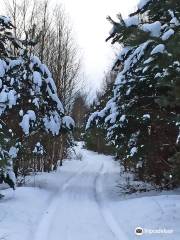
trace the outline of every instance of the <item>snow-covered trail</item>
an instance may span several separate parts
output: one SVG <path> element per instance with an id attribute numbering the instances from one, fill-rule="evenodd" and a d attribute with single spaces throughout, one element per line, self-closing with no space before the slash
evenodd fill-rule
<path id="1" fill-rule="evenodd" d="M 44 214 L 35 234 L 34 240 L 41 240 L 39 239 L 48 240 L 50 239 L 57 240 L 61 239 L 66 240 L 72 240 L 76 239 L 81 240 L 121 240 L 119 239 L 127 240 L 128 238 L 118 225 L 107 206 L 103 192 L 103 186 L 102 188 L 104 174 L 113 167 L 108 168 L 108 164 L 112 164 L 112 160 L 108 161 L 108 157 L 102 160 L 102 156 L 94 153 L 85 151 L 84 161 L 85 165 L 76 173 L 77 169 L 74 170 L 74 176 L 71 171 L 71 176 L 59 189 L 46 212 Z"/>
<path id="2" fill-rule="evenodd" d="M 139 226 L 145 229 L 173 229 L 173 234 L 144 234 L 141 239 L 146 240 L 179 240 L 179 226 L 180 220 L 179 215 L 180 211 L 179 194 L 172 192 L 162 192 L 162 194 L 155 192 L 146 193 L 144 196 L 141 194 L 127 196 L 122 194 L 117 186 L 119 182 L 123 183 L 125 179 L 119 175 L 120 166 L 111 156 L 107 156 L 80 148 L 81 143 L 76 149 L 79 153 L 83 155 L 83 161 L 74 160 L 67 162 L 59 171 L 49 178 L 51 181 L 57 177 L 57 181 L 53 181 L 50 185 L 51 187 L 55 186 L 56 192 L 44 214 L 38 221 L 40 223 L 36 228 L 34 236 L 32 236 L 27 240 L 57 240 L 61 239 L 66 240 L 124 240 L 139 239 L 135 234 L 135 228 Z"/>
<path id="3" fill-rule="evenodd" d="M 83 155 L 82 161 L 78 160 L 73 155 L 71 160 L 64 161 L 63 166 L 55 172 L 38 174 L 36 177 L 30 177 L 25 187 L 20 187 L 13 193 L 11 189 L 1 190 L 5 197 L 0 200 L 0 239 L 11 240 L 111 240 L 138 240 L 140 237 L 135 235 L 135 228 L 139 226 L 143 228 L 152 230 L 161 229 L 173 230 L 171 234 L 144 234 L 140 238 L 143 240 L 179 240 L 180 232 L 180 194 L 179 190 L 168 191 L 159 192 L 153 191 L 145 193 L 136 193 L 129 195 L 125 195 L 118 186 L 126 183 L 124 174 L 120 174 L 120 167 L 118 162 L 114 161 L 112 157 L 98 154 L 81 148 L 81 142 L 76 148 L 76 152 Z"/>

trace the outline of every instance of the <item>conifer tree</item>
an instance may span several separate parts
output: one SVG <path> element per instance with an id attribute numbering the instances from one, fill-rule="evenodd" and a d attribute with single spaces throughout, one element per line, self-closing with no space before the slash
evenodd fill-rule
<path id="1" fill-rule="evenodd" d="M 88 149 L 95 151 L 99 153 L 108 154 L 112 154 L 114 149 L 114 147 L 112 143 L 110 144 L 108 143 L 106 135 L 106 130 L 107 126 L 106 122 L 101 121 L 101 117 L 97 119 L 98 124 L 96 125 L 94 124 L 90 129 L 89 125 L 91 125 L 91 119 L 95 117 L 94 116 L 93 113 L 90 118 L 88 120 L 86 128 L 87 130 L 85 133 L 84 138 L 85 144 Z M 97 92 L 96 97 L 96 98 L 92 104 L 91 104 L 88 115 L 92 112 L 96 112 L 95 113 L 104 107 L 105 107 L 106 103 L 110 98 L 110 94 L 112 91 L 113 86 L 116 75 L 116 73 L 113 67 L 113 70 L 106 74 L 104 80 L 103 78 L 103 83 L 101 91 Z"/>
<path id="2" fill-rule="evenodd" d="M 178 181 L 177 173 L 173 170 L 180 164 L 177 164 L 177 158 L 179 150 L 179 98 L 180 70 L 179 66 L 180 18 L 180 7 L 177 0 L 168 0 L 163 1 L 156 0 L 142 0 L 138 5 L 138 10 L 130 15 L 128 19 L 122 19 L 121 15 L 118 15 L 119 21 L 115 22 L 108 16 L 108 20 L 113 24 L 113 28 L 107 40 L 112 39 L 112 43 L 118 42 L 123 48 L 118 59 L 123 66 L 117 77 L 112 94 L 111 100 L 107 102 L 105 108 L 93 114 L 90 118 L 91 123 L 96 122 L 100 118 L 108 123 L 107 130 L 107 134 L 110 142 L 114 142 L 120 158 L 124 165 L 125 169 L 133 171 L 143 180 L 151 180 L 158 184 L 165 186 L 176 185 Z M 172 159 L 175 155 L 175 160 Z"/>
<path id="3" fill-rule="evenodd" d="M 51 74 L 47 67 L 37 57 L 32 54 L 32 47 L 37 43 L 38 36 L 30 36 L 27 32 L 25 39 L 17 39 L 11 32 L 13 26 L 9 18 L 1 16 L 0 21 L 1 26 L 0 31 L 1 38 L 0 43 L 0 116 L 1 120 L 4 124 L 2 128 L 1 136 L 1 144 L 3 159 L 1 168 L 3 175 L 7 175 L 7 166 L 11 165 L 11 170 L 13 165 L 11 154 L 15 155 L 15 148 L 18 155 L 18 150 L 24 148 L 27 153 L 32 154 L 35 148 L 37 148 L 37 144 L 41 144 L 45 135 L 50 134 L 57 136 L 63 131 L 70 130 L 74 127 L 74 122 L 72 118 L 65 115 L 63 106 L 57 94 L 57 89 Z M 14 137 L 7 135 L 7 129 Z M 15 167 L 18 168 L 18 164 L 14 164 Z M 13 142 L 13 137 L 17 141 Z"/>

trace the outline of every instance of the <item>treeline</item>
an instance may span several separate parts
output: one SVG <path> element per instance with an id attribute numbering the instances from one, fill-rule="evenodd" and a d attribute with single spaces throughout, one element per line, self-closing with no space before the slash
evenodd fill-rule
<path id="1" fill-rule="evenodd" d="M 110 94 L 112 90 L 115 79 L 117 75 L 117 68 L 113 69 L 113 71 L 107 72 L 103 78 L 100 90 L 97 90 L 93 97 L 93 101 L 89 98 L 90 94 L 85 91 L 80 91 L 75 98 L 72 109 L 72 116 L 76 123 L 75 130 L 74 128 L 73 135 L 75 140 L 78 141 L 84 141 L 85 145 L 85 147 L 89 150 L 91 150 L 99 153 L 108 154 L 114 154 L 114 146 L 110 145 L 108 141 L 106 136 L 106 132 L 105 128 L 101 125 L 100 124 L 96 125 L 94 125 L 86 131 L 86 124 L 89 116 L 91 112 L 96 111 L 102 108 L 102 106 L 105 106 L 106 102 L 110 98 Z"/>
<path id="2" fill-rule="evenodd" d="M 118 21 L 114 21 L 111 17 L 107 17 L 113 26 L 110 36 L 106 40 L 111 40 L 112 44 L 120 44 L 122 48 L 114 67 L 118 69 L 118 73 L 112 90 L 107 95 L 106 102 L 98 104 L 97 110 L 90 115 L 87 125 L 87 133 L 93 127 L 105 129 L 106 133 L 106 138 L 109 144 L 114 147 L 114 153 L 120 161 L 126 172 L 133 172 L 137 179 L 144 181 L 150 181 L 163 188 L 172 188 L 180 185 L 180 117 L 180 49 L 180 8 L 179 1 L 175 0 L 168 0 L 164 1 L 154 0 L 149 0 L 145 1 L 140 1 L 137 11 L 131 14 L 128 19 L 123 19 L 120 14 L 117 15 Z"/>
<path id="3" fill-rule="evenodd" d="M 62 6 L 57 6 L 53 10 L 47 1 L 30 1 L 26 0 L 20 1 L 5 1 L 6 13 L 9 17 L 0 16 L 0 123 L 0 139 L 1 149 L 0 172 L 0 181 L 4 180 L 14 187 L 15 180 L 15 176 L 25 176 L 35 171 L 49 171 L 54 170 L 60 165 L 67 154 L 67 149 L 71 144 L 72 137 L 70 132 L 74 126 L 74 122 L 72 118 L 66 115 L 72 113 L 72 106 L 79 87 L 80 71 L 80 58 L 77 47 L 73 39 L 73 33 L 68 19 Z"/>
<path id="4" fill-rule="evenodd" d="M 113 70 L 106 73 L 103 79 L 102 80 L 101 88 L 96 93 L 93 102 L 89 104 L 88 109 L 85 116 L 85 122 L 83 126 L 84 133 L 83 135 L 83 139 L 85 143 L 86 148 L 93 151 L 109 155 L 112 154 L 112 156 L 115 152 L 115 147 L 111 144 L 109 142 L 106 135 L 106 127 L 102 124 L 99 121 L 98 124 L 94 124 L 89 128 L 85 131 L 86 124 L 88 119 L 88 117 L 91 113 L 92 112 L 100 111 L 101 107 L 105 107 L 106 103 L 110 98 L 111 93 L 113 88 L 114 82 L 117 76 L 117 68 L 116 71 L 113 67 Z"/>

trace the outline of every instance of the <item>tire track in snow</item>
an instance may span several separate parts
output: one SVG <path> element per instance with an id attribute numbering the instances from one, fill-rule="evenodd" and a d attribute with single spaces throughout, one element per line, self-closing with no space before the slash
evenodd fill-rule
<path id="1" fill-rule="evenodd" d="M 103 189 L 101 177 L 106 173 L 105 168 L 105 164 L 103 163 L 102 162 L 101 167 L 99 173 L 96 178 L 95 181 L 95 197 L 101 213 L 106 224 L 113 234 L 117 240 L 129 240 L 128 236 L 126 234 L 120 227 L 117 221 L 116 221 L 109 208 L 105 198 L 103 195 Z"/>
<path id="2" fill-rule="evenodd" d="M 53 217 L 55 214 L 59 204 L 59 198 L 63 192 L 68 186 L 74 178 L 75 178 L 83 172 L 84 172 L 84 169 L 86 169 L 87 165 L 86 163 L 84 166 L 76 170 L 78 171 L 78 172 L 67 179 L 65 183 L 61 185 L 59 189 L 51 201 L 49 206 L 48 207 L 45 212 L 44 212 L 39 225 L 38 226 L 36 230 L 35 236 L 34 236 L 33 240 L 49 240 L 48 237 L 49 232 L 51 224 L 53 221 Z M 32 236 L 29 238 L 32 239 Z"/>
<path id="3" fill-rule="evenodd" d="M 152 199 L 158 207 L 162 215 L 166 214 L 165 213 L 165 211 L 159 202 L 154 198 L 152 198 Z"/>

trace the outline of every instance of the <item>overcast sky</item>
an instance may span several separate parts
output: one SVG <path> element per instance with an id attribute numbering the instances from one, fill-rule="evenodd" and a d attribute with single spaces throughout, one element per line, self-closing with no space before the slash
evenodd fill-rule
<path id="1" fill-rule="evenodd" d="M 85 78 L 87 85 L 92 90 L 99 87 L 105 71 L 111 66 L 113 57 L 113 50 L 110 43 L 106 43 L 104 39 L 108 36 L 111 26 L 105 18 L 109 15 L 113 18 L 115 18 L 117 13 L 121 12 L 122 16 L 127 16 L 130 12 L 135 10 L 138 0 L 52 0 L 58 3 L 62 2 L 65 6 L 66 11 L 69 15 L 73 24 L 73 27 L 76 34 L 76 40 L 82 50 Z"/>

